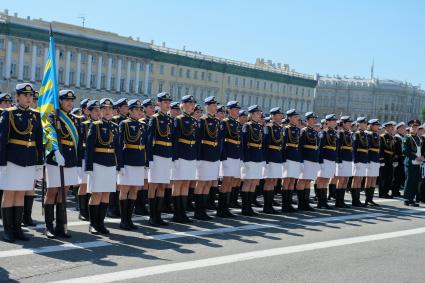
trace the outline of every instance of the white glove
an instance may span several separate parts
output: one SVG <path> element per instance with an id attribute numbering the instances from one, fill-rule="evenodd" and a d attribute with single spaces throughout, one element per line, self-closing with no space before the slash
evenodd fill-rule
<path id="1" fill-rule="evenodd" d="M 54 153 L 58 166 L 64 166 L 65 164 L 65 160 L 61 153 L 60 153 L 57 149 Z"/>
<path id="2" fill-rule="evenodd" d="M 43 166 L 41 165 L 37 165 L 35 168 L 36 172 L 35 173 L 35 179 L 38 180 L 42 179 L 43 177 Z"/>
<path id="3" fill-rule="evenodd" d="M 380 163 L 380 167 L 384 167 L 385 165 L 385 163 Z"/>
<path id="4" fill-rule="evenodd" d="M 93 171 L 86 171 L 85 174 L 86 172 L 87 176 L 93 176 Z"/>
<path id="5" fill-rule="evenodd" d="M 120 169 L 119 174 L 122 176 L 126 175 L 127 173 L 126 169 L 124 167 Z"/>
<path id="6" fill-rule="evenodd" d="M 393 162 L 393 167 L 397 167 L 398 166 L 398 162 Z"/>

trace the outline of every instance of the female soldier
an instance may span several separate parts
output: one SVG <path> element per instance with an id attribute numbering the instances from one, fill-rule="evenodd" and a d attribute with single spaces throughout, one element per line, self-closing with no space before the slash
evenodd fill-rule
<path id="1" fill-rule="evenodd" d="M 85 170 L 88 175 L 87 185 L 88 191 L 91 195 L 89 202 L 89 213 L 90 223 L 89 232 L 93 234 L 110 234 L 109 230 L 104 226 L 104 221 L 107 211 L 109 200 L 109 192 L 116 192 L 116 170 L 120 171 L 119 165 L 121 161 L 121 154 L 119 146 L 118 128 L 116 124 L 111 121 L 113 114 L 113 101 L 109 98 L 104 98 L 100 100 L 101 120 L 93 122 L 90 126 L 87 138 L 85 157 Z"/>
<path id="2" fill-rule="evenodd" d="M 373 200 L 375 188 L 380 169 L 380 137 L 378 133 L 380 124 L 378 119 L 372 119 L 368 121 L 369 127 L 368 138 L 369 148 L 368 152 L 369 158 L 369 165 L 366 171 L 366 175 L 365 186 L 364 186 L 366 198 L 365 205 L 370 204 L 374 206 L 379 206 Z"/>
<path id="3" fill-rule="evenodd" d="M 2 213 L 4 232 L 3 239 L 8 242 L 12 242 L 16 239 L 27 241 L 28 237 L 24 235 L 21 227 L 24 205 L 24 201 L 25 191 L 33 190 L 34 180 L 41 177 L 44 153 L 43 151 L 42 128 L 40 114 L 30 108 L 33 98 L 34 90 L 31 84 L 27 83 L 21 83 L 16 86 L 16 90 L 17 106 L 5 109 L 2 113 L 0 121 L 0 187 L 3 191 L 2 206 Z"/>
<path id="4" fill-rule="evenodd" d="M 249 120 L 242 128 L 241 143 L 242 141 L 242 159 L 243 163 L 241 169 L 241 179 L 243 180 L 242 195 L 242 215 L 255 216 L 256 214 L 253 210 L 251 205 L 255 196 L 255 189 L 262 177 L 262 168 L 264 165 L 264 159 L 262 147 L 262 141 L 263 130 L 261 124 L 261 111 L 258 105 L 253 105 L 248 108 L 250 122 Z"/>
<path id="5" fill-rule="evenodd" d="M 119 199 L 121 220 L 120 227 L 125 230 L 132 230 L 137 228 L 131 220 L 137 196 L 137 191 L 141 190 L 141 189 L 144 184 L 144 173 L 146 161 L 145 157 L 146 155 L 145 151 L 146 135 L 145 127 L 143 123 L 139 121 L 142 115 L 141 104 L 139 100 L 133 99 L 128 102 L 129 112 L 129 118 L 122 121 L 119 126 L 120 147 L 122 152 L 122 155 L 120 167 L 121 169 L 117 179 L 117 183 L 120 187 Z"/>

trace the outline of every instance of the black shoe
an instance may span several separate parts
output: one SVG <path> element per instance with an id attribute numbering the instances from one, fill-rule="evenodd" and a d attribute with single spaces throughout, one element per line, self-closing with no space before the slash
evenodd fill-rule
<path id="1" fill-rule="evenodd" d="M 89 232 L 92 234 L 99 234 L 101 233 L 98 225 L 99 211 L 99 205 L 89 205 L 89 219 L 90 223 L 89 228 Z"/>
<path id="2" fill-rule="evenodd" d="M 33 222 L 32 215 L 32 209 L 34 200 L 34 196 L 25 196 L 24 199 L 24 206 L 23 219 L 22 223 L 23 225 L 29 227 L 33 227 L 37 225 Z"/>
<path id="3" fill-rule="evenodd" d="M 137 230 L 139 228 L 133 223 L 132 218 L 134 209 L 136 200 L 128 199 L 127 202 L 128 202 L 126 214 L 127 214 L 127 219 L 129 227 L 133 230 Z"/>
<path id="4" fill-rule="evenodd" d="M 2 207 L 2 215 L 4 231 L 2 235 L 2 239 L 7 242 L 12 243 L 15 241 L 14 232 L 14 207 Z"/>
<path id="5" fill-rule="evenodd" d="M 193 220 L 192 220 L 188 217 L 186 213 L 187 209 L 188 200 L 188 196 L 180 196 L 181 207 L 182 209 L 181 213 L 184 223 L 193 223 Z"/>
<path id="6" fill-rule="evenodd" d="M 21 225 L 23 217 L 23 215 L 24 207 L 22 206 L 19 207 L 15 206 L 13 211 L 14 221 L 13 225 L 14 237 L 15 239 L 25 241 L 29 241 L 29 239 L 24 233 L 22 230 Z"/>
<path id="7" fill-rule="evenodd" d="M 169 224 L 168 222 L 164 221 L 161 217 L 161 212 L 163 211 L 164 199 L 163 197 L 157 197 L 157 209 L 156 213 L 157 221 L 161 226 L 168 226 Z"/>
<path id="8" fill-rule="evenodd" d="M 67 221 L 64 217 L 64 215 L 63 211 L 64 207 L 62 203 L 57 203 L 56 206 L 56 219 L 55 234 L 57 237 L 66 238 L 71 238 L 71 236 L 66 229 Z"/>
<path id="9" fill-rule="evenodd" d="M 157 206 L 157 199 L 155 198 L 149 198 L 149 211 L 150 215 L 149 222 L 150 225 L 156 227 L 160 226 L 160 225 L 157 220 L 157 212 L 156 214 Z"/>
<path id="10" fill-rule="evenodd" d="M 78 195 L 79 216 L 78 218 L 83 221 L 89 221 L 88 205 L 88 201 L 87 198 L 88 198 L 87 194 L 83 195 Z"/>
<path id="11" fill-rule="evenodd" d="M 128 207 L 128 203 L 127 199 L 123 199 L 125 200 L 120 200 L 120 216 L 121 214 L 120 228 L 127 231 L 132 230 L 128 222 L 128 211 L 127 213 Z"/>
<path id="12" fill-rule="evenodd" d="M 120 218 L 119 209 L 119 202 L 118 193 L 116 192 L 111 192 L 109 195 L 109 205 L 107 211 L 107 216 L 110 218 Z"/>
<path id="13" fill-rule="evenodd" d="M 54 229 L 54 223 L 53 225 L 54 217 L 54 204 L 44 204 L 44 216 L 46 225 L 45 234 L 47 238 L 51 238 L 51 239 L 56 237 Z"/>
<path id="14" fill-rule="evenodd" d="M 105 223 L 104 222 L 109 204 L 107 203 L 103 203 L 101 202 L 99 206 L 98 224 L 99 232 L 102 234 L 110 234 L 110 231 L 105 227 Z"/>

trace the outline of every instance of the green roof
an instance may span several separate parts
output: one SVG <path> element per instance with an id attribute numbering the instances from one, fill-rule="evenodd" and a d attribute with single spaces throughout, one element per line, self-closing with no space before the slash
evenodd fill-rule
<path id="1" fill-rule="evenodd" d="M 297 77 L 293 76 L 239 66 L 217 62 L 188 57 L 176 54 L 172 54 L 145 48 L 112 42 L 57 32 L 54 32 L 55 42 L 62 45 L 88 49 L 120 55 L 149 59 L 155 61 L 202 69 L 241 76 L 251 77 L 253 78 L 314 88 L 317 84 L 317 80 Z M 4 23 L 0 25 L 0 34 L 13 36 L 48 42 L 49 38 L 49 33 L 45 30 L 39 28 L 26 26 L 13 23 Z"/>

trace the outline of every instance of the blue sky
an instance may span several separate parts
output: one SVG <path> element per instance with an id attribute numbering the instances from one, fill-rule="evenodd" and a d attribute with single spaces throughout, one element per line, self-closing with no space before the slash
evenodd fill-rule
<path id="1" fill-rule="evenodd" d="M 86 17 L 86 27 L 115 32 L 125 36 L 139 37 L 144 41 L 154 40 L 157 45 L 165 41 L 168 47 L 181 48 L 185 45 L 188 50 L 200 51 L 206 54 L 253 63 L 258 56 L 276 62 L 287 63 L 298 71 L 306 73 L 334 74 L 369 77 L 373 58 L 375 63 L 375 77 L 407 81 L 425 87 L 425 1 L 415 0 L 398 1 L 370 0 L 334 1 L 330 0 L 278 1 L 248 1 L 231 0 L 199 1 L 191 0 L 169 1 L 161 0 L 149 1 L 141 0 L 101 1 L 97 0 L 49 1 L 40 0 L 36 1 L 13 0 L 0 3 L 0 9 L 9 9 L 9 13 L 17 12 L 19 16 L 59 21 L 81 25 L 80 15 Z"/>

